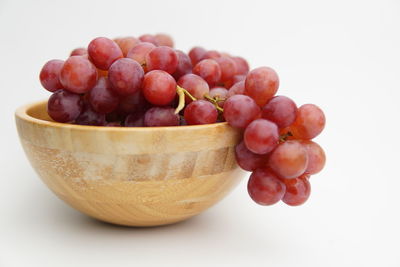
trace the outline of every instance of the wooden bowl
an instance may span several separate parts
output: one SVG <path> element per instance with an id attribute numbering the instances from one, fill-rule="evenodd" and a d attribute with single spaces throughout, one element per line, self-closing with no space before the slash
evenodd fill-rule
<path id="1" fill-rule="evenodd" d="M 47 186 L 60 198 L 74 208 L 97 219 L 115 224 L 130 226 L 152 226 L 169 224 L 184 220 L 198 214 L 216 203 L 237 185 L 244 173 L 237 166 L 234 155 L 234 146 L 239 142 L 241 133 L 225 123 L 195 126 L 163 127 L 107 127 L 83 126 L 52 122 L 46 111 L 46 101 L 20 107 L 16 112 L 16 123 L 21 142 L 27 156 L 33 167 Z"/>

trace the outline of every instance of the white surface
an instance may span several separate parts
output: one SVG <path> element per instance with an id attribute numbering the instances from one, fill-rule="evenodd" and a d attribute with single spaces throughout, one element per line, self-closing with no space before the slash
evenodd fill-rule
<path id="1" fill-rule="evenodd" d="M 89 3 L 82 1 L 8 1 L 0 0 L 0 87 L 2 99 L 0 106 L 1 129 L 0 230 L 0 267 L 30 266 L 300 266 L 400 266 L 399 166 L 400 64 L 400 1 L 198 1 L 97 1 Z M 221 203 L 203 214 L 186 222 L 166 227 L 146 229 L 121 228 L 96 222 L 73 210 L 55 197 L 38 178 L 25 158 L 16 133 L 13 113 L 18 105 L 48 97 L 48 93 L 39 87 L 38 72 L 45 61 L 54 58 L 65 58 L 72 48 L 85 45 L 93 38 L 99 36 L 139 35 L 145 33 L 167 32 L 174 36 L 178 48 L 186 51 L 191 47 L 199 44 L 210 49 L 224 50 L 247 58 L 253 67 L 267 65 L 275 68 L 281 77 L 280 93 L 292 97 L 299 104 L 314 102 L 323 108 L 327 117 L 327 128 L 316 140 L 325 148 L 328 158 L 325 170 L 312 178 L 312 196 L 304 206 L 293 208 L 280 204 L 270 207 L 262 207 L 252 203 L 247 196 L 245 181 Z"/>

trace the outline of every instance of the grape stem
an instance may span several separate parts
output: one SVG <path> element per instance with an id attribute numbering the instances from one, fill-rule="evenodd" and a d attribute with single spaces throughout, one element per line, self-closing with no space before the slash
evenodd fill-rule
<path id="1" fill-rule="evenodd" d="M 203 96 L 205 97 L 204 98 L 211 102 L 214 105 L 218 111 L 222 112 L 224 111 L 223 108 L 219 107 L 218 102 L 220 101 L 222 101 L 217 98 L 215 99 L 211 97 L 207 94 Z"/>
<path id="2" fill-rule="evenodd" d="M 280 143 L 281 142 L 285 142 L 289 136 L 290 137 L 294 135 L 289 131 L 289 132 L 286 133 L 281 135 L 279 138 Z"/>
<path id="3" fill-rule="evenodd" d="M 197 99 L 193 96 L 185 89 L 177 85 L 176 90 L 177 93 L 179 97 L 179 102 L 177 107 L 175 110 L 175 114 L 178 114 L 185 106 L 185 95 L 189 97 L 192 101 L 196 101 Z"/>

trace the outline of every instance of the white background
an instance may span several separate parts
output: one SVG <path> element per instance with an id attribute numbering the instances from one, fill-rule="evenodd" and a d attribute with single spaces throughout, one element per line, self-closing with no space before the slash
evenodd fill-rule
<path id="1" fill-rule="evenodd" d="M 0 0 L 0 114 L 1 124 L 0 165 L 0 267 L 30 266 L 309 266 L 400 266 L 400 176 L 399 167 L 400 145 L 399 139 L 400 103 L 400 1 L 205 1 L 91 1 L 22 1 Z M 294 208 L 281 204 L 262 208 L 251 201 L 246 193 L 246 179 L 222 202 L 201 215 L 185 222 L 165 227 L 142 229 L 116 227 L 94 221 L 68 207 L 48 190 L 31 168 L 20 146 L 14 123 L 13 112 L 20 105 L 48 97 L 48 93 L 39 86 L 38 75 L 41 66 L 49 59 L 66 57 L 73 48 L 87 45 L 92 38 L 99 36 L 113 37 L 166 31 L 174 37 L 178 48 L 186 51 L 195 44 L 245 57 L 253 67 L 265 65 L 276 68 L 281 80 L 280 94 L 291 96 L 298 104 L 315 103 L 322 107 L 327 117 L 327 128 L 316 140 L 325 148 L 328 158 L 326 168 L 312 179 L 312 196 L 304 206 Z"/>

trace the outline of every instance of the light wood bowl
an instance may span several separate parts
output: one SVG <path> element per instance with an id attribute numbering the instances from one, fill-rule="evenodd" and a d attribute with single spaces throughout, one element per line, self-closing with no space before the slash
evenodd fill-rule
<path id="1" fill-rule="evenodd" d="M 196 126 L 162 127 L 102 127 L 73 125 L 53 122 L 46 113 L 46 101 L 20 107 L 16 112 L 16 123 L 21 142 L 27 156 L 33 167 L 44 182 L 57 196 L 74 208 L 94 218 L 114 224 L 130 226 L 152 226 L 169 224 L 184 220 L 198 214 L 216 203 L 237 185 L 244 174 L 237 165 L 234 156 L 234 146 L 239 142 L 241 133 L 224 123 Z"/>

